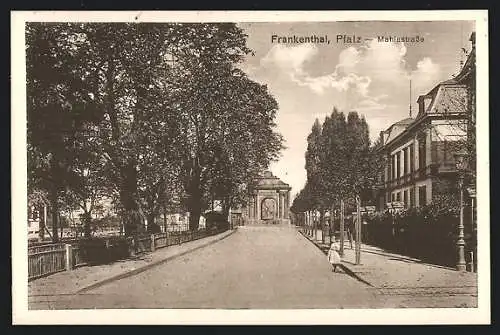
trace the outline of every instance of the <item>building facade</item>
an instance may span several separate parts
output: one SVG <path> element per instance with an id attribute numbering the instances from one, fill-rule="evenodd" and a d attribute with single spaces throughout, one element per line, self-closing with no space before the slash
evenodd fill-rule
<path id="1" fill-rule="evenodd" d="M 430 204 L 436 197 L 443 193 L 450 192 L 450 188 L 456 187 L 457 174 L 454 155 L 458 150 L 463 150 L 468 138 L 470 124 L 471 105 L 475 104 L 475 93 L 470 88 L 470 83 L 475 75 L 475 46 L 473 33 L 471 37 L 472 47 L 467 60 L 458 75 L 451 79 L 440 83 L 426 94 L 419 96 L 418 101 L 418 115 L 414 118 L 410 117 L 395 123 L 380 133 L 381 153 L 384 160 L 384 169 L 380 177 L 381 185 L 377 198 L 377 206 L 380 211 L 386 208 L 388 203 L 403 202 L 405 208 L 418 207 Z"/>
<path id="2" fill-rule="evenodd" d="M 270 171 L 266 171 L 259 177 L 250 191 L 248 202 L 245 210 L 246 222 L 250 224 L 265 223 L 271 223 L 275 224 L 284 223 L 289 223 L 290 193 L 291 187 L 272 174 Z"/>

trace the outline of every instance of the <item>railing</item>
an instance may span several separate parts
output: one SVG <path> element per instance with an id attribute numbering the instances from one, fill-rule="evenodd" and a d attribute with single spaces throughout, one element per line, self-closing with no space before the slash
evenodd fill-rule
<path id="1" fill-rule="evenodd" d="M 36 279 L 42 276 L 66 270 L 66 255 L 65 244 L 53 244 L 51 245 L 46 245 L 29 248 L 28 253 L 28 280 Z"/>
<path id="2" fill-rule="evenodd" d="M 154 243 L 155 249 L 166 247 L 169 245 L 168 242 L 168 233 L 160 233 L 153 235 L 154 237 Z"/>
<path id="3" fill-rule="evenodd" d="M 80 243 L 76 242 L 72 245 L 62 243 L 33 246 L 28 248 L 28 280 L 32 280 L 47 275 L 85 265 L 90 252 L 106 253 L 110 250 L 116 247 L 116 242 L 110 242 L 110 240 L 106 240 L 104 246 L 102 240 L 100 245 L 88 246 L 82 249 Z M 218 230 L 203 230 L 154 234 L 129 237 L 123 243 L 128 243 L 128 255 L 155 251 L 157 249 L 200 239 L 223 232 L 226 229 Z M 109 257 L 128 257 L 122 255 L 118 256 L 116 254 Z M 104 257 L 110 255 L 102 255 Z"/>
<path id="4" fill-rule="evenodd" d="M 148 239 L 154 243 L 154 249 L 157 249 L 170 246 L 179 244 L 204 238 L 209 236 L 221 232 L 217 231 L 212 232 L 205 230 L 198 230 L 196 231 L 188 231 L 177 233 L 161 233 L 155 234 L 150 237 L 146 237 L 143 239 Z"/>
<path id="5" fill-rule="evenodd" d="M 385 181 L 385 188 L 394 188 L 408 184 L 416 180 L 434 175 L 441 173 L 445 173 L 452 172 L 456 171 L 454 166 L 451 164 L 433 164 L 413 171 L 403 176 L 393 179 Z"/>
<path id="6" fill-rule="evenodd" d="M 32 240 L 28 241 L 28 248 L 31 249 L 35 247 L 43 247 L 49 245 L 54 245 L 54 241 L 53 243 L 52 240 L 48 239 L 46 240 L 41 242 L 37 240 L 35 241 Z M 63 238 L 58 240 L 58 244 L 74 244 L 78 242 L 78 239 L 74 238 Z"/>

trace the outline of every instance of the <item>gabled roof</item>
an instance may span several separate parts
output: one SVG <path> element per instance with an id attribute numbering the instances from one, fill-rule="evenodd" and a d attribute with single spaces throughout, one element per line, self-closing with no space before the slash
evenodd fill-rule
<path id="1" fill-rule="evenodd" d="M 417 117 L 419 119 L 429 114 L 460 114 L 466 112 L 466 101 L 467 93 L 465 84 L 461 84 L 454 80 L 448 80 L 439 84 L 435 87 L 427 94 L 419 97 L 418 102 L 421 103 L 423 99 L 431 99 L 431 102 L 420 108 Z"/>
<path id="2" fill-rule="evenodd" d="M 381 144 L 385 145 L 392 141 L 395 138 L 405 130 L 415 119 L 411 118 L 405 118 L 393 124 L 383 132 L 383 143 Z"/>
<path id="3" fill-rule="evenodd" d="M 405 132 L 417 127 L 427 116 L 448 117 L 453 115 L 453 117 L 460 117 L 467 112 L 466 102 L 467 96 L 467 84 L 475 74 L 475 33 L 473 32 L 470 38 L 472 42 L 472 48 L 465 63 L 458 74 L 453 78 L 444 81 L 438 84 L 426 94 L 420 95 L 417 101 L 420 106 L 422 103 L 424 108 L 419 108 L 418 116 L 414 119 L 409 118 L 398 121 L 381 133 L 383 147 L 397 139 L 402 137 Z M 427 104 L 423 103 L 428 99 L 432 100 Z"/>
<path id="4" fill-rule="evenodd" d="M 279 190 L 281 189 L 286 190 L 290 190 L 291 188 L 290 186 L 282 181 L 277 177 L 273 175 L 271 171 L 265 171 L 262 175 L 257 178 L 257 181 L 255 186 L 254 189 L 274 189 Z"/>
<path id="5" fill-rule="evenodd" d="M 449 112 L 450 110 L 454 110 L 460 114 L 456 99 L 452 98 L 450 100 L 450 94 L 466 94 L 465 88 L 467 83 L 475 73 L 475 33 L 473 32 L 469 40 L 473 42 L 472 48 L 465 62 L 457 75 L 450 79 L 443 81 L 437 85 L 426 94 L 419 96 L 417 102 L 421 103 L 423 99 L 432 98 L 431 103 L 425 107 L 425 110 L 419 110 L 419 113 L 416 118 L 419 119 L 427 114 L 441 114 Z"/>
<path id="6" fill-rule="evenodd" d="M 409 118 L 411 117 L 407 118 L 406 118 L 399 121 L 393 124 L 393 126 L 395 125 L 399 125 L 404 126 L 408 125 L 414 121 L 414 118 Z"/>

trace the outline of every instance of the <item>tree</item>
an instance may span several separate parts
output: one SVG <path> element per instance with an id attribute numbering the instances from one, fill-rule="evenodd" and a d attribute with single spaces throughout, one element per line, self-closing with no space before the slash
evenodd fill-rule
<path id="1" fill-rule="evenodd" d="M 91 238 L 92 213 L 99 208 L 101 200 L 110 193 L 111 186 L 106 176 L 109 166 L 103 156 L 101 151 L 96 145 L 100 139 L 88 136 L 84 136 L 84 140 L 78 142 L 83 146 L 77 149 L 79 153 L 73 162 L 70 177 L 67 181 L 67 191 L 65 195 L 65 202 L 69 210 L 80 209 L 83 211 L 82 216 L 84 237 Z"/>
<path id="2" fill-rule="evenodd" d="M 190 229 L 196 229 L 201 211 L 206 206 L 208 193 L 216 191 L 225 198 L 226 208 L 242 197 L 247 183 L 279 153 L 282 137 L 273 130 L 277 103 L 264 86 L 253 82 L 234 66 L 250 51 L 246 46 L 246 36 L 235 24 L 197 24 L 65 23 L 61 24 L 33 24 L 27 35 L 28 46 L 29 144 L 29 161 L 33 187 L 44 188 L 51 197 L 53 211 L 57 212 L 61 198 L 70 206 L 78 202 L 89 221 L 94 202 L 103 194 L 117 198 L 127 236 L 141 231 L 144 212 L 152 226 L 157 215 L 171 205 L 174 198 L 179 199 L 190 212 Z"/>
<path id="3" fill-rule="evenodd" d="M 182 177 L 186 197 L 184 201 L 190 213 L 190 229 L 197 229 L 200 215 L 213 192 L 221 193 L 225 199 L 226 208 L 231 205 L 231 198 L 252 175 L 253 171 L 268 165 L 271 160 L 281 148 L 281 138 L 272 130 L 277 104 L 264 87 L 250 81 L 242 71 L 235 68 L 236 64 L 251 51 L 246 47 L 246 37 L 240 28 L 233 24 L 182 24 L 175 27 L 179 37 L 171 51 L 174 59 L 174 105 L 178 113 L 181 132 L 182 162 Z"/>
<path id="4" fill-rule="evenodd" d="M 29 173 L 28 182 L 29 190 L 40 189 L 46 191 L 50 202 L 53 232 L 52 237 L 55 243 L 58 239 L 58 226 L 59 208 L 62 197 L 67 189 L 67 182 L 71 177 L 71 169 L 76 153 L 74 149 L 76 140 L 76 135 L 87 121 L 95 117 L 96 111 L 89 89 L 86 75 L 77 64 L 79 59 L 85 59 L 86 53 L 81 49 L 71 48 L 80 40 L 68 38 L 74 32 L 70 24 L 52 24 L 30 23 L 26 27 L 27 61 L 27 111 L 28 169 Z"/>
<path id="5" fill-rule="evenodd" d="M 345 194 L 352 198 L 359 194 L 364 190 L 370 187 L 373 183 L 377 172 L 372 169 L 370 150 L 370 143 L 368 126 L 364 117 L 360 117 L 356 112 L 350 112 L 347 117 L 346 132 L 346 142 L 344 155 L 349 173 L 345 173 Z"/>
<path id="6" fill-rule="evenodd" d="M 311 132 L 308 136 L 307 141 L 308 144 L 305 156 L 306 163 L 305 167 L 307 172 L 307 178 L 308 194 L 313 207 L 316 208 L 322 204 L 322 185 L 323 187 L 321 176 L 321 161 L 323 157 L 322 152 L 321 126 L 318 119 L 316 119 L 312 127 Z"/>
<path id="7" fill-rule="evenodd" d="M 334 108 L 331 115 L 325 119 L 322 129 L 322 149 L 323 157 L 321 167 L 321 177 L 325 186 L 324 198 L 328 205 L 334 204 L 345 196 L 345 187 L 344 185 L 345 177 L 349 172 L 344 155 L 346 151 L 347 126 L 346 124 L 345 115 Z"/>
<path id="8" fill-rule="evenodd" d="M 376 183 L 376 177 L 382 163 L 376 153 L 376 147 L 370 147 L 368 126 L 364 118 L 359 116 L 356 112 L 351 112 L 346 116 L 334 108 L 331 115 L 327 116 L 321 126 L 317 118 L 307 139 L 308 143 L 306 154 L 307 183 L 293 203 L 294 210 L 304 210 L 319 209 L 322 214 L 328 208 L 342 199 L 347 200 L 347 206 L 353 206 L 355 197 L 361 195 L 365 197 L 368 192 Z"/>

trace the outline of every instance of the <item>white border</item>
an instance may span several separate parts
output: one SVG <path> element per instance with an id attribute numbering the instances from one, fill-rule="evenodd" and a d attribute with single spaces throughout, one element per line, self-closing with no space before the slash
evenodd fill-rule
<path id="1" fill-rule="evenodd" d="M 269 11 L 170 11 L 166 12 L 152 11 L 11 11 L 12 122 L 12 254 L 12 315 L 14 324 L 250 324 L 490 324 L 490 299 L 489 190 L 488 65 L 488 14 L 486 10 L 458 10 L 444 11 L 433 10 L 429 11 L 290 11 L 283 12 Z M 289 22 L 370 21 L 448 21 L 452 20 L 470 20 L 476 23 L 477 87 L 477 156 L 478 232 L 478 250 L 479 268 L 478 289 L 478 308 L 466 309 L 376 309 L 336 310 L 192 310 L 173 309 L 133 310 L 75 310 L 53 311 L 27 311 L 27 246 L 25 224 L 27 218 L 26 125 L 26 108 L 24 26 L 25 22 L 34 21 L 73 22 L 127 22 Z"/>

